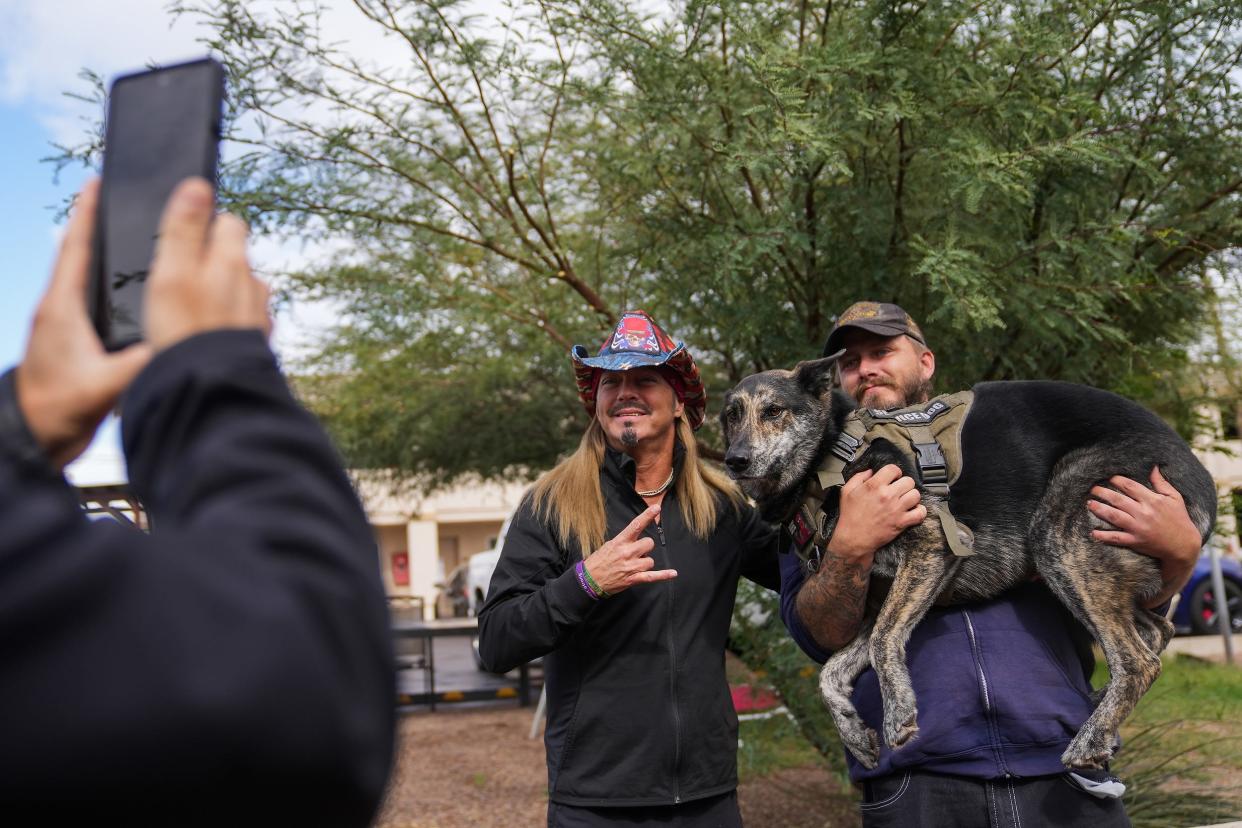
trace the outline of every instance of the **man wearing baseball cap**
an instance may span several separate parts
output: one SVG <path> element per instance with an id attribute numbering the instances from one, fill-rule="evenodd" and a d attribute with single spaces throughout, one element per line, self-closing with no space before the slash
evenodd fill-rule
<path id="1" fill-rule="evenodd" d="M 736 760 L 737 722 L 725 677 L 723 656 L 739 575 L 773 589 L 779 585 L 778 538 L 726 476 L 699 459 L 693 432 L 704 422 L 706 395 L 696 364 L 683 343 L 675 343 L 645 311 L 626 311 L 594 357 L 581 345 L 570 352 L 579 394 L 591 421 L 576 452 L 545 474 L 526 496 L 513 517 L 480 617 L 480 654 L 488 669 L 501 672 L 543 655 L 548 717 L 545 736 L 549 777 L 548 826 L 642 825 L 739 826 Z"/>
<path id="2" fill-rule="evenodd" d="M 1042 583 L 1020 585 L 989 602 L 932 609 L 915 629 L 907 646 L 907 660 L 919 710 L 919 736 L 896 753 L 882 744 L 878 766 L 867 771 L 847 752 L 851 778 L 863 788 L 863 827 L 896 825 L 924 828 L 1012 825 L 1129 826 L 1120 798 L 1124 785 L 1104 772 L 1066 773 L 1059 758 L 1092 710 L 1090 679 L 1094 666 L 1089 636 Z M 840 491 L 840 518 L 817 572 L 808 576 L 794 555 L 782 555 L 782 618 L 801 648 L 820 663 L 855 637 L 860 627 L 874 552 L 927 515 L 914 482 L 893 465 L 852 477 Z M 826 342 L 825 356 L 839 353 L 837 368 L 841 388 L 864 407 L 889 410 L 929 401 L 936 360 L 921 329 L 903 309 L 890 303 L 857 302 L 839 316 Z M 1159 558 L 1165 586 L 1151 605 L 1166 603 L 1186 582 L 1198 557 L 1200 537 L 1176 491 L 1153 469 L 1150 488 L 1127 478 L 1112 477 L 1110 489 L 1095 487 L 1089 509 L 1117 531 L 1095 530 L 1096 539 Z M 864 720 L 878 731 L 882 714 L 877 678 L 870 668 L 857 679 L 852 701 Z"/>

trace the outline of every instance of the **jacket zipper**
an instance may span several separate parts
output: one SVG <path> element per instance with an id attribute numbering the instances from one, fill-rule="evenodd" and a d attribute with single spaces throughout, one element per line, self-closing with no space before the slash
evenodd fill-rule
<path id="1" fill-rule="evenodd" d="M 981 655 L 971 617 L 967 610 L 962 610 L 970 640 L 972 652 L 983 694 L 984 708 L 988 723 L 990 738 L 998 767 L 1006 778 L 1012 777 L 1004 760 L 995 719 L 995 714 L 990 701 L 990 695 L 986 676 L 983 666 Z"/>
<path id="2" fill-rule="evenodd" d="M 673 782 L 674 804 L 680 804 L 680 720 L 676 686 L 677 664 L 674 636 L 675 624 L 673 586 L 670 581 L 668 585 L 669 605 L 668 644 L 670 659 L 670 685 L 674 726 L 674 771 Z M 655 523 L 665 567 L 670 564 L 665 536 L 661 523 Z"/>

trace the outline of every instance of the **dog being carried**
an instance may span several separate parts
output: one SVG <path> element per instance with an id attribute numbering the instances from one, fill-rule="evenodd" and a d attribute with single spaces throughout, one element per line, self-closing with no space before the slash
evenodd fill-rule
<path id="1" fill-rule="evenodd" d="M 1164 422 L 1136 403 L 1099 389 L 1059 382 L 995 382 L 976 385 L 972 405 L 960 432 L 962 466 L 946 502 L 920 477 L 918 467 L 888 439 L 879 438 L 843 468 L 843 478 L 894 463 L 916 481 L 929 517 L 877 552 L 873 565 L 868 613 L 858 637 L 825 663 L 820 688 L 847 749 L 866 767 L 874 767 L 879 754 L 878 736 L 859 717 L 849 699 L 853 683 L 870 663 L 876 670 L 883 699 L 884 740 L 894 751 L 918 735 L 916 704 L 905 662 L 905 645 L 913 628 L 933 604 L 983 600 L 1038 575 L 1100 643 L 1110 670 L 1111 680 L 1097 692 L 1097 707 L 1060 758 L 1068 768 L 1101 768 L 1113 752 L 1119 726 L 1161 671 L 1158 655 L 1174 632 L 1170 623 L 1141 607 L 1162 588 L 1156 561 L 1092 539 L 1091 530 L 1107 527 L 1084 507 L 1091 489 L 1117 474 L 1142 479 L 1156 466 L 1181 494 L 1191 519 L 1205 541 L 1215 520 L 1214 482 L 1186 445 Z M 721 416 L 727 443 L 726 466 L 747 494 L 758 502 L 766 519 L 786 523 L 796 511 L 855 408 L 855 402 L 832 385 L 837 355 L 745 378 L 727 395 Z M 973 554 L 962 556 L 951 552 L 939 513 L 947 504 Z M 831 492 L 824 502 L 827 537 L 835 514 Z"/>

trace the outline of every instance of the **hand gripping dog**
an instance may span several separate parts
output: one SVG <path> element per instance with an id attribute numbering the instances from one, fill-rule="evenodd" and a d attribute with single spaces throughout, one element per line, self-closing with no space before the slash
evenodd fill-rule
<path id="1" fill-rule="evenodd" d="M 894 751 L 917 736 L 917 709 L 904 656 L 909 634 L 933 604 L 982 601 L 1038 574 L 1101 645 L 1112 677 L 1097 695 L 1100 702 L 1060 758 L 1068 768 L 1099 768 L 1112 756 L 1119 726 L 1161 671 L 1158 655 L 1173 634 L 1172 624 L 1142 607 L 1162 586 L 1157 562 L 1144 556 L 1094 541 L 1090 530 L 1104 526 L 1085 506 L 1091 488 L 1118 474 L 1145 481 L 1155 465 L 1181 494 L 1191 518 L 1205 542 L 1215 519 L 1216 495 L 1212 479 L 1187 446 L 1164 422 L 1136 403 L 1098 389 L 1061 382 L 994 382 L 977 385 L 960 433 L 961 467 L 958 473 L 921 466 L 884 435 L 861 441 L 853 458 L 841 467 L 841 479 L 894 462 L 918 483 L 929 517 L 877 552 L 873 564 L 867 616 L 858 637 L 825 663 L 819 685 L 845 745 L 866 768 L 875 767 L 879 752 L 878 736 L 861 719 L 849 700 L 853 683 L 869 664 L 875 667 L 883 699 L 884 739 Z M 806 523 L 806 492 L 845 429 L 855 403 L 831 385 L 833 356 L 747 377 L 726 396 L 721 418 L 728 446 L 725 465 L 770 521 Z M 830 484 L 821 515 L 811 513 L 808 524 L 821 546 L 829 538 L 838 513 Z M 939 510 L 947 495 L 962 543 L 973 547 L 973 555 L 953 554 Z"/>

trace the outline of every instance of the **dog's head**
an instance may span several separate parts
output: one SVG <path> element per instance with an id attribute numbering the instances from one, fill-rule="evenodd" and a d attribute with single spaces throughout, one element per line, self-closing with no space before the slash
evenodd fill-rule
<path id="1" fill-rule="evenodd" d="M 826 358 L 799 363 L 793 370 L 772 370 L 746 377 L 726 395 L 720 418 L 727 446 L 725 464 L 728 472 L 746 494 L 758 503 L 765 517 L 776 520 L 791 496 L 801 492 L 806 477 L 817 466 L 824 447 L 834 440 L 845 415 L 852 407 L 845 395 L 832 391 L 832 370 L 838 354 Z"/>

